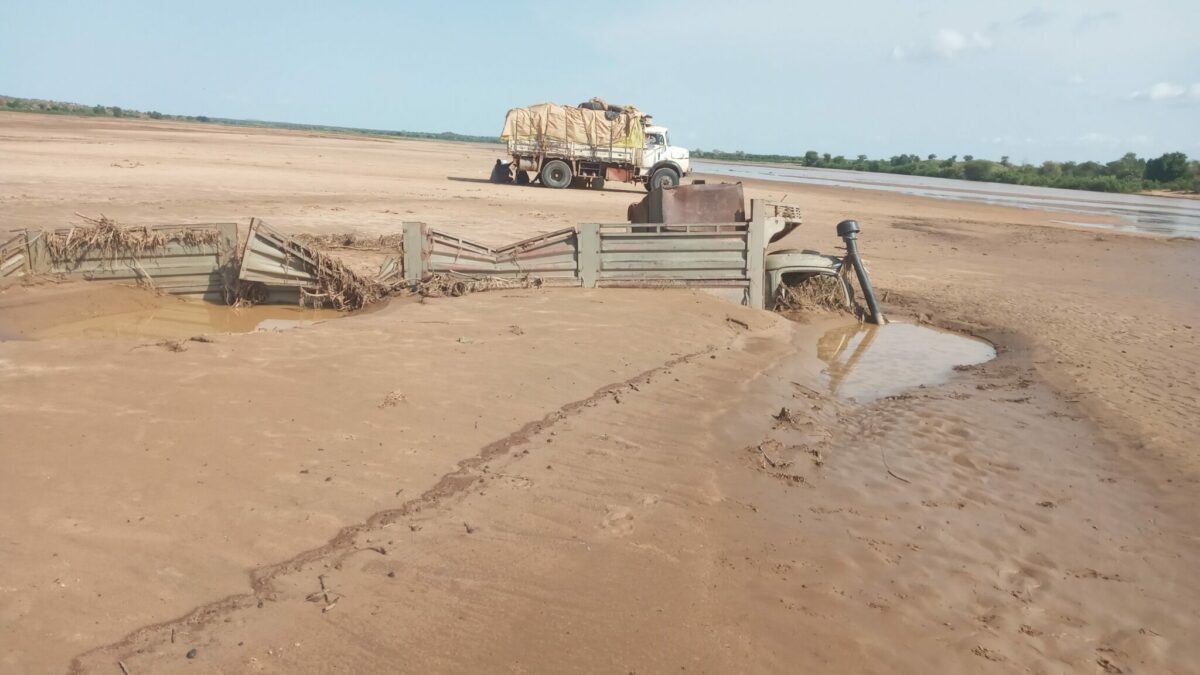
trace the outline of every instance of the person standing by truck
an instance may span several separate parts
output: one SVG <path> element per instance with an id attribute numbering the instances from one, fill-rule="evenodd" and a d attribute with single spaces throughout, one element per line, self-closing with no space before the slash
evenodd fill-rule
<path id="1" fill-rule="evenodd" d="M 514 182 L 510 162 L 505 162 L 501 159 L 497 159 L 490 176 L 490 182 L 495 183 L 502 183 L 506 184 Z"/>

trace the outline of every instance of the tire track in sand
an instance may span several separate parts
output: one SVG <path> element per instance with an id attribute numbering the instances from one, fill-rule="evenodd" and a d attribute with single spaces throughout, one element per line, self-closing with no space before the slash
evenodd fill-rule
<path id="1" fill-rule="evenodd" d="M 352 553 L 355 539 L 358 535 L 375 530 L 427 507 L 437 506 L 443 501 L 466 491 L 476 480 L 475 469 L 492 459 L 527 441 L 532 437 L 579 412 L 640 383 L 647 383 L 654 377 L 674 367 L 715 351 L 716 347 L 710 346 L 703 350 L 682 355 L 620 382 L 603 386 L 588 397 L 566 403 L 538 420 L 533 420 L 506 436 L 482 447 L 476 454 L 459 461 L 454 471 L 444 475 L 429 489 L 398 507 L 377 512 L 362 522 L 344 527 L 324 545 L 303 552 L 285 561 L 249 570 L 250 592 L 235 594 L 196 608 L 181 616 L 135 629 L 118 641 L 83 652 L 72 659 L 67 675 L 81 675 L 88 672 L 86 662 L 107 654 L 126 652 L 137 644 L 168 640 L 167 633 L 171 628 L 185 625 L 201 627 L 228 613 L 259 606 L 275 597 L 274 579 L 329 557 Z"/>

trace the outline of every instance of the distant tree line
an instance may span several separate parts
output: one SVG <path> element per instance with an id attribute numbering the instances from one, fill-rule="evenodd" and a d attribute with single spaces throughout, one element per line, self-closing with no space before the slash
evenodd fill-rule
<path id="1" fill-rule="evenodd" d="M 280 122 L 270 122 L 250 120 L 241 120 L 222 118 L 215 118 L 211 121 L 226 124 L 267 128 L 275 128 L 369 135 L 374 136 L 406 138 L 492 144 L 500 144 L 499 138 L 495 136 L 482 136 L 461 134 L 453 132 L 422 132 L 368 129 Z"/>
<path id="2" fill-rule="evenodd" d="M 807 167 L 863 171 L 1084 190 L 1128 193 L 1156 189 L 1200 192 L 1200 162 L 1192 161 L 1182 152 L 1167 153 L 1157 158 L 1144 159 L 1131 152 L 1109 163 L 1047 161 L 1037 165 L 1012 163 L 1006 155 L 997 162 L 965 155 L 960 159 L 957 155 L 942 159 L 933 154 L 922 157 L 914 154 L 902 154 L 886 159 L 869 159 L 864 154 L 852 159 L 809 150 L 802 156 L 758 154 L 735 152 L 694 150 L 692 158 L 753 162 L 798 164 Z"/>
<path id="3" fill-rule="evenodd" d="M 209 121 L 209 118 L 202 116 L 183 116 L 165 115 L 157 111 L 144 112 L 122 108 L 118 106 L 89 105 L 67 102 L 15 97 L 0 95 L 0 110 L 98 117 L 168 119 L 192 121 Z"/>
<path id="4" fill-rule="evenodd" d="M 0 109 L 14 111 L 99 117 L 138 118 L 224 124 L 265 128 L 278 128 L 420 139 L 430 139 L 493 144 L 500 143 L 496 136 L 478 136 L 444 132 L 438 133 L 364 129 L 321 125 L 312 125 L 210 117 L 202 115 L 196 116 L 168 115 L 157 111 L 144 112 L 113 106 L 96 105 L 92 106 L 74 103 L 15 97 L 0 95 Z"/>

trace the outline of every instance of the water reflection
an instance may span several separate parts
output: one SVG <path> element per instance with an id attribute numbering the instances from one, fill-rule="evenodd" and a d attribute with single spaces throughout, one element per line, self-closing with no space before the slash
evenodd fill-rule
<path id="1" fill-rule="evenodd" d="M 995 350 L 990 343 L 948 331 L 906 323 L 891 323 L 881 326 L 870 324 L 854 324 L 837 327 L 825 333 L 817 342 L 818 357 L 827 364 L 825 371 L 830 392 L 840 397 L 866 401 L 900 393 L 907 389 L 946 381 L 958 366 L 982 363 L 995 357 Z"/>

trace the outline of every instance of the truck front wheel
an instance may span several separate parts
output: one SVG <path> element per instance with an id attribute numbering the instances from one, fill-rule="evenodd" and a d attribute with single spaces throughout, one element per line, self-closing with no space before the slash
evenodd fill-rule
<path id="1" fill-rule="evenodd" d="M 571 169 L 568 164 L 560 160 L 552 160 L 544 165 L 541 171 L 541 180 L 544 185 L 554 188 L 563 188 L 568 187 L 571 183 L 573 178 Z"/>
<path id="2" fill-rule="evenodd" d="M 654 171 L 647 185 L 648 190 L 673 187 L 680 185 L 680 174 L 674 169 L 670 167 L 663 167 Z"/>

